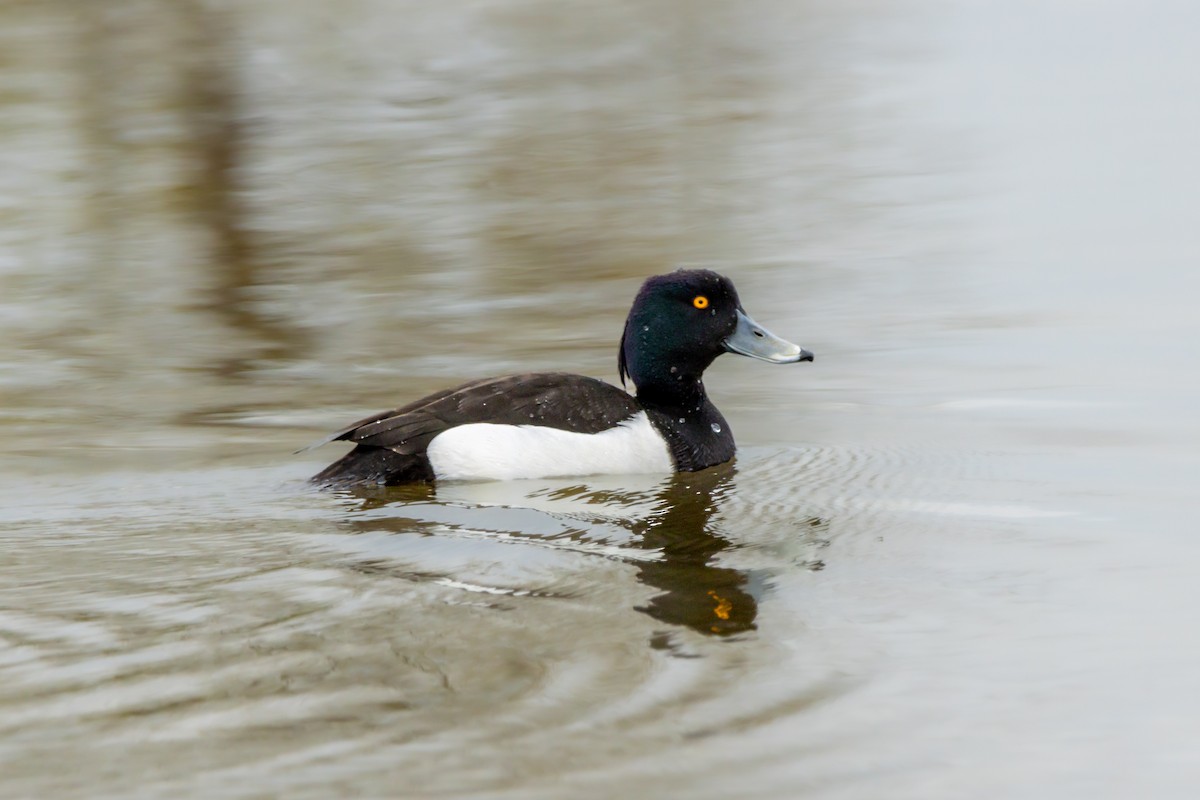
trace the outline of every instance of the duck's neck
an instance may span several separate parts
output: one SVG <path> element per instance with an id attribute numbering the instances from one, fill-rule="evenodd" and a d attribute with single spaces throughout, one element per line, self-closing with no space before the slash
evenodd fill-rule
<path id="1" fill-rule="evenodd" d="M 700 413 L 705 407 L 710 405 L 702 380 L 702 374 L 692 374 L 676 373 L 668 375 L 665 379 L 647 381 L 643 383 L 635 380 L 637 400 L 645 407 L 661 409 L 665 411 L 677 412 L 685 417 Z"/>
<path id="2" fill-rule="evenodd" d="M 652 423 L 667 443 L 677 470 L 688 473 L 730 460 L 735 452 L 734 439 L 727 423 L 708 397 L 699 374 L 668 382 L 654 382 L 637 386 L 638 403 L 645 408 Z"/>

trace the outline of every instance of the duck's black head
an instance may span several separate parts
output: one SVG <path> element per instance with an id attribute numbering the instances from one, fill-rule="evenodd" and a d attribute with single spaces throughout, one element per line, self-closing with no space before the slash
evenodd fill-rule
<path id="1" fill-rule="evenodd" d="M 771 334 L 752 320 L 743 310 L 735 288 L 728 278 L 707 270 L 681 270 L 649 278 L 638 293 L 626 322 L 619 355 L 619 369 L 622 382 L 628 376 L 637 387 L 639 396 L 702 393 L 701 375 L 715 358 L 725 352 L 733 352 L 775 363 L 785 363 L 814 360 L 812 353 Z"/>

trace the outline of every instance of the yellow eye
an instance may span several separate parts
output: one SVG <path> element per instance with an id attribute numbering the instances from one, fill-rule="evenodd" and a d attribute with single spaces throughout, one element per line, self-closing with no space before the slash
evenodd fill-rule
<path id="1" fill-rule="evenodd" d="M 700 309 L 704 309 L 708 307 L 709 301 L 707 297 L 703 295 L 697 295 L 692 301 L 695 308 Z"/>

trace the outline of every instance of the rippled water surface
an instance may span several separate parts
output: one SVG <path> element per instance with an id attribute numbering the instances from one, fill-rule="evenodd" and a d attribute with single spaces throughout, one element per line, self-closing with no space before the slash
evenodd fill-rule
<path id="1" fill-rule="evenodd" d="M 1200 590 L 1194 577 L 1200 449 L 1198 357 L 1200 122 L 1196 7 L 1188 3 L 689 2 L 163 2 L 125 0 L 99 5 L 16 2 L 0 7 L 0 471 L 0 795 L 7 797 L 332 797 L 1191 798 L 1200 779 Z M 707 379 L 740 444 L 736 463 L 693 475 L 591 477 L 321 494 L 303 481 L 342 450 L 292 451 L 351 420 L 459 381 L 509 371 L 563 368 L 615 380 L 616 340 L 639 281 L 674 264 L 705 264 L 730 274 L 757 320 L 818 353 L 816 363 L 783 367 L 724 357 Z"/>

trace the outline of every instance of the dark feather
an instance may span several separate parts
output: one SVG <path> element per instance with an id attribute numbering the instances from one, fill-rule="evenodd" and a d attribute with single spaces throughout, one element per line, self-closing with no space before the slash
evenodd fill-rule
<path id="1" fill-rule="evenodd" d="M 628 368 L 627 356 L 625 350 L 628 333 L 628 324 L 623 330 L 618 349 L 618 371 L 621 384 L 623 388 L 627 386 Z"/>
<path id="2" fill-rule="evenodd" d="M 302 448 L 295 452 L 300 453 L 315 449 L 325 444 L 335 441 L 351 439 L 352 434 L 359 429 L 371 423 L 402 415 L 438 401 L 452 394 L 465 391 L 476 385 L 486 383 L 496 379 L 490 378 L 476 381 L 436 392 L 399 408 L 381 412 L 359 420 Z"/>
<path id="3" fill-rule="evenodd" d="M 429 460 L 423 455 L 401 455 L 385 448 L 360 446 L 354 449 L 313 477 L 311 482 L 324 487 L 348 487 L 366 485 L 396 485 L 429 481 L 433 480 L 434 476 Z"/>

